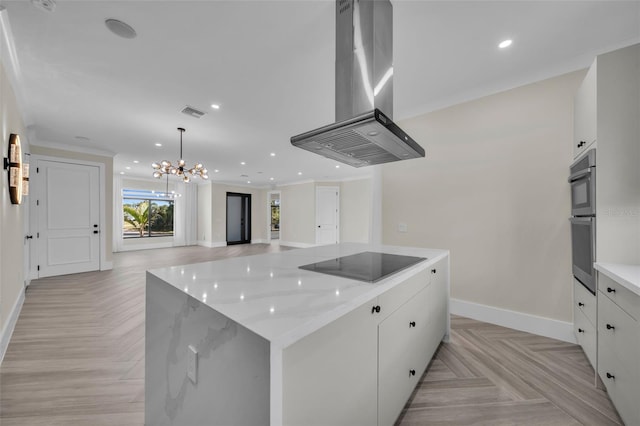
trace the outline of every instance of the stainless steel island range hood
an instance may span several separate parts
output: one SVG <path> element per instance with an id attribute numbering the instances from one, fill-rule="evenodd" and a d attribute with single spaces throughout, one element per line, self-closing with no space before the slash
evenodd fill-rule
<path id="1" fill-rule="evenodd" d="M 424 149 L 393 122 L 392 6 L 389 0 L 336 0 L 336 105 L 335 109 L 336 123 L 292 137 L 292 145 L 355 167 L 360 167 L 426 156 Z"/>

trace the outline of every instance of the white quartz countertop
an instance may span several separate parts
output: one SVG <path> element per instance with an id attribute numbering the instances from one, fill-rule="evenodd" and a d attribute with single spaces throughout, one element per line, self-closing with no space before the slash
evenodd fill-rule
<path id="1" fill-rule="evenodd" d="M 640 296 L 640 265 L 619 264 L 613 263 L 606 263 L 596 262 L 594 265 L 595 269 L 604 274 L 624 287 L 636 294 Z"/>
<path id="2" fill-rule="evenodd" d="M 259 255 L 233 258 L 189 265 L 155 269 L 148 272 L 212 308 L 278 346 L 285 347 L 367 302 L 447 256 L 449 251 L 442 250 L 349 243 L 338 244 Z M 412 266 L 375 283 L 371 283 L 299 269 L 299 266 L 366 251 L 423 257 L 428 259 Z"/>

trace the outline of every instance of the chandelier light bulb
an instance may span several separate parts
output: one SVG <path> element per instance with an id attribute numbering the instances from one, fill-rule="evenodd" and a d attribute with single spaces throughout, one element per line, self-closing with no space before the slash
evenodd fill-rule
<path id="1" fill-rule="evenodd" d="M 193 168 L 185 168 L 186 162 L 182 157 L 182 135 L 186 130 L 183 128 L 178 128 L 180 135 L 180 157 L 175 168 L 169 161 L 164 160 L 160 163 L 152 162 L 152 167 L 154 170 L 153 177 L 160 178 L 164 175 L 174 175 L 182 177 L 182 180 L 186 183 L 190 182 L 191 178 L 187 175 L 198 176 L 202 179 L 208 179 L 207 169 L 199 162 L 195 164 Z"/>

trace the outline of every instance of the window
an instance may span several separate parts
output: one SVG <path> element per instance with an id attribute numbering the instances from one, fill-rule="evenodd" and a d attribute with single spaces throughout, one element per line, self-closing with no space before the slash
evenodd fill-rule
<path id="1" fill-rule="evenodd" d="M 174 202 L 171 196 L 153 191 L 123 189 L 123 238 L 165 237 L 174 235 Z"/>

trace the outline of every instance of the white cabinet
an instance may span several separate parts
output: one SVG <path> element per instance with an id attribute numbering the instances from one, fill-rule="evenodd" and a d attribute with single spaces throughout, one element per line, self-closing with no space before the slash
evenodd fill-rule
<path id="1" fill-rule="evenodd" d="M 595 371 L 596 365 L 596 355 L 597 351 L 596 344 L 596 327 L 597 323 L 596 318 L 597 309 L 596 304 L 596 296 L 589 292 L 579 281 L 574 278 L 574 304 L 573 308 L 574 322 L 574 332 L 578 343 L 582 348 Z"/>
<path id="2" fill-rule="evenodd" d="M 327 325 L 285 349 L 283 353 L 283 424 L 292 426 L 303 425 L 313 426 L 338 425 L 375 425 L 377 421 L 377 387 L 378 317 L 372 313 L 372 307 L 378 304 L 377 299 L 360 307 Z"/>
<path id="3" fill-rule="evenodd" d="M 633 293 L 600 272 L 597 277 L 599 282 L 598 319 L 598 373 L 606 387 L 612 401 L 625 424 L 632 425 L 640 425 L 640 401 L 638 397 L 640 393 L 640 324 L 638 320 L 640 316 L 640 296 Z"/>
<path id="4" fill-rule="evenodd" d="M 379 325 L 378 380 L 378 426 L 393 425 L 434 354 L 438 346 L 447 332 L 448 324 L 448 259 L 443 259 L 425 271 L 421 279 L 428 286 L 419 290 L 405 303 L 383 320 Z M 384 299 L 381 295 L 380 299 L 382 308 Z"/>
<path id="5" fill-rule="evenodd" d="M 583 152 L 596 141 L 597 105 L 596 91 L 597 83 L 597 70 L 596 61 L 590 68 L 576 94 L 574 100 L 574 127 L 573 150 L 574 160 Z"/>
<path id="6" fill-rule="evenodd" d="M 428 362 L 424 362 L 424 356 L 426 349 L 428 322 L 428 291 L 429 287 L 423 289 L 404 305 L 379 324 L 378 374 L 378 425 L 393 425 L 424 371 Z"/>
<path id="7" fill-rule="evenodd" d="M 360 307 L 286 348 L 283 353 L 283 425 L 367 425 L 390 426 L 394 424 L 448 329 L 448 258 L 445 258 Z"/>

